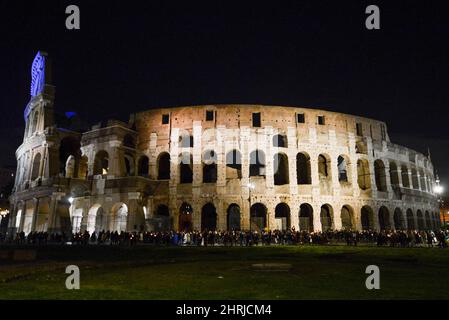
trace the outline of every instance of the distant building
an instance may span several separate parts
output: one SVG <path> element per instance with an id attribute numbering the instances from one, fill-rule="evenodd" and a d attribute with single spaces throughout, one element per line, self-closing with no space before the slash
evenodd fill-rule
<path id="1" fill-rule="evenodd" d="M 438 206 L 434 192 L 435 179 L 433 166 L 429 158 L 418 152 L 390 142 L 385 122 L 357 116 L 300 107 L 252 105 L 209 105 L 154 109 L 132 115 L 128 123 L 110 120 L 87 131 L 79 132 L 59 128 L 54 121 L 54 88 L 50 83 L 46 55 L 38 54 L 33 65 L 33 82 L 31 99 L 25 110 L 26 125 L 23 142 L 17 150 L 17 172 L 12 200 L 12 213 L 9 225 L 10 232 L 25 231 L 69 232 L 110 230 L 127 231 L 173 229 L 181 230 L 284 229 L 293 227 L 297 230 L 362 229 L 386 230 L 393 229 L 434 229 L 439 227 Z"/>

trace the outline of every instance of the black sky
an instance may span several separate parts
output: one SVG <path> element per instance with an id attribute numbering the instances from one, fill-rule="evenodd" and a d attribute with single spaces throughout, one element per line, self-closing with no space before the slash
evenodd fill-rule
<path id="1" fill-rule="evenodd" d="M 56 109 L 61 112 L 74 111 L 91 123 L 113 117 L 126 120 L 130 113 L 160 106 L 230 103 L 252 103 L 316 107 L 379 119 L 387 122 L 391 140 L 426 153 L 429 146 L 433 162 L 444 182 L 449 188 L 449 106 L 449 23 L 444 1 L 364 1 L 356 0 L 334 1 L 102 1 L 0 1 L 0 7 L 0 109 L 0 142 L 2 146 L 0 165 L 15 164 L 14 152 L 23 137 L 23 110 L 29 99 L 30 65 L 37 50 L 47 51 L 53 62 L 54 83 L 56 87 Z M 65 7 L 76 3 L 81 9 L 81 31 L 70 31 L 65 28 Z M 379 5 L 381 12 L 381 30 L 370 31 L 365 28 L 365 7 L 370 4 Z"/>

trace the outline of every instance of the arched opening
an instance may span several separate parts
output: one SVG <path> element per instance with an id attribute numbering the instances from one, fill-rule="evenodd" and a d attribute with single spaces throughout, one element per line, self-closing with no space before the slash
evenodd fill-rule
<path id="1" fill-rule="evenodd" d="M 66 179 L 67 178 L 74 178 L 75 176 L 75 169 L 76 161 L 74 156 L 70 155 L 67 159 L 66 163 L 65 164 L 65 168 L 64 170 Z"/>
<path id="2" fill-rule="evenodd" d="M 185 152 L 180 155 L 181 162 L 180 165 L 180 183 L 192 183 L 193 179 L 193 159 L 191 154 L 187 152 Z"/>
<path id="3" fill-rule="evenodd" d="M 289 175 L 288 156 L 283 153 L 278 153 L 274 155 L 273 163 L 274 181 L 275 186 L 276 185 L 282 185 L 289 184 Z"/>
<path id="4" fill-rule="evenodd" d="M 280 203 L 276 206 L 275 211 L 275 221 L 276 225 L 275 229 L 280 230 L 286 230 L 290 229 L 290 210 L 289 206 L 285 203 Z"/>
<path id="5" fill-rule="evenodd" d="M 259 150 L 256 150 L 250 153 L 250 162 L 249 173 L 250 177 L 253 176 L 265 176 L 265 164 L 266 166 L 265 159 L 265 155 L 263 151 Z"/>
<path id="6" fill-rule="evenodd" d="M 349 172 L 348 171 L 348 157 L 343 155 L 340 155 L 337 160 L 338 176 L 339 182 L 342 183 L 347 183 L 348 181 Z"/>
<path id="7" fill-rule="evenodd" d="M 267 226 L 267 208 L 261 203 L 256 203 L 251 206 L 250 215 L 250 228 L 252 231 L 256 231 L 260 232 L 264 230 Z"/>
<path id="8" fill-rule="evenodd" d="M 320 180 L 327 179 L 330 177 L 330 173 L 329 166 L 330 163 L 329 158 L 322 154 L 321 153 L 318 157 L 318 171 Z"/>
<path id="9" fill-rule="evenodd" d="M 203 183 L 216 183 L 217 179 L 217 154 L 212 150 L 208 150 L 204 152 L 203 157 Z"/>
<path id="10" fill-rule="evenodd" d="M 407 166 L 403 165 L 401 167 L 401 178 L 403 187 L 408 188 L 410 188 L 410 182 L 408 170 Z"/>
<path id="11" fill-rule="evenodd" d="M 154 227 L 155 231 L 166 231 L 170 230 L 170 217 L 169 210 L 168 206 L 164 205 L 165 204 L 160 204 L 159 206 L 158 204 L 154 217 Z"/>
<path id="12" fill-rule="evenodd" d="M 34 157 L 32 171 L 31 180 L 36 180 L 40 175 L 41 156 L 41 154 L 39 153 L 37 153 Z"/>
<path id="13" fill-rule="evenodd" d="M 424 218 L 422 213 L 421 210 L 417 210 L 417 215 L 418 229 L 419 231 L 423 231 L 425 229 L 424 222 Z"/>
<path id="14" fill-rule="evenodd" d="M 321 206 L 320 215 L 320 220 L 322 228 L 323 233 L 324 232 L 332 229 L 332 208 L 330 205 L 326 204 Z"/>
<path id="15" fill-rule="evenodd" d="M 346 205 L 344 205 L 341 210 L 341 217 L 342 229 L 345 230 L 350 230 L 354 229 L 355 224 L 354 221 L 354 217 L 353 210 L 350 206 Z"/>
<path id="16" fill-rule="evenodd" d="M 129 148 L 135 149 L 136 145 L 134 137 L 130 134 L 126 134 L 123 139 L 123 146 Z"/>
<path id="17" fill-rule="evenodd" d="M 313 223 L 313 209 L 311 205 L 306 203 L 305 203 L 300 206 L 299 217 L 299 229 L 302 231 L 308 231 L 312 232 L 314 228 Z"/>
<path id="18" fill-rule="evenodd" d="M 179 141 L 180 147 L 183 148 L 192 148 L 193 146 L 194 139 L 192 135 L 185 134 L 185 135 L 180 136 Z"/>
<path id="19" fill-rule="evenodd" d="M 114 231 L 123 232 L 127 230 L 127 226 L 128 208 L 126 204 L 120 202 L 113 205 L 111 212 L 112 212 L 112 226 L 111 230 Z"/>
<path id="20" fill-rule="evenodd" d="M 394 226 L 396 230 L 401 230 L 405 229 L 403 218 L 402 210 L 400 208 L 396 208 L 394 212 L 394 217 L 393 215 L 394 221 Z"/>
<path id="21" fill-rule="evenodd" d="M 432 229 L 432 225 L 429 213 L 428 211 L 425 211 L 425 220 L 426 230 L 430 230 Z"/>
<path id="22" fill-rule="evenodd" d="M 95 156 L 94 165 L 94 175 L 104 175 L 108 174 L 109 168 L 109 157 L 107 152 L 102 150 L 98 152 L 97 152 Z"/>
<path id="23" fill-rule="evenodd" d="M 158 205 L 155 215 L 155 216 L 168 217 L 169 217 L 169 210 L 168 206 L 161 204 L 163 205 Z"/>
<path id="24" fill-rule="evenodd" d="M 125 154 L 124 157 L 124 176 L 133 176 L 135 172 L 134 167 L 134 158 L 133 156 L 129 154 Z"/>
<path id="25" fill-rule="evenodd" d="M 380 230 L 389 230 L 391 229 L 390 222 L 390 218 L 389 211 L 385 206 L 381 206 L 383 207 L 380 207 L 378 215 L 379 220 L 379 224 Z"/>
<path id="26" fill-rule="evenodd" d="M 410 230 L 414 230 L 416 229 L 414 217 L 413 212 L 411 209 L 407 209 L 406 213 L 407 221 L 407 229 Z"/>
<path id="27" fill-rule="evenodd" d="M 94 232 L 98 233 L 97 234 L 101 231 L 106 231 L 109 229 L 107 225 L 106 216 L 104 210 L 101 206 L 100 204 L 94 204 L 90 209 L 88 213 L 87 230 L 91 235 Z"/>
<path id="28" fill-rule="evenodd" d="M 373 230 L 374 228 L 374 213 L 371 207 L 367 206 L 363 206 L 361 210 L 361 218 L 362 230 Z"/>
<path id="29" fill-rule="evenodd" d="M 181 206 L 179 212 L 179 218 L 178 225 L 179 231 L 183 231 L 188 232 L 192 231 L 192 220 L 193 210 L 189 203 L 184 202 Z"/>
<path id="30" fill-rule="evenodd" d="M 215 206 L 211 203 L 208 203 L 203 206 L 201 214 L 201 230 L 204 231 L 215 231 L 217 226 L 217 215 Z"/>
<path id="31" fill-rule="evenodd" d="M 367 160 L 365 159 L 359 159 L 357 162 L 358 185 L 361 190 L 367 190 L 371 188 L 370 172 L 369 168 L 369 164 Z"/>
<path id="32" fill-rule="evenodd" d="M 170 179 L 170 157 L 169 153 L 165 152 L 162 152 L 158 157 L 157 164 L 158 180 L 166 180 Z"/>
<path id="33" fill-rule="evenodd" d="M 60 143 L 59 150 L 59 173 L 64 176 L 68 178 L 76 178 L 78 171 L 79 160 L 81 156 L 80 143 L 79 139 L 76 137 L 70 136 L 62 139 Z"/>
<path id="34" fill-rule="evenodd" d="M 139 176 L 148 177 L 149 171 L 149 158 L 146 156 L 141 156 L 138 161 L 138 174 Z"/>
<path id="35" fill-rule="evenodd" d="M 236 204 L 232 204 L 228 207 L 227 212 L 227 230 L 229 231 L 236 230 L 234 231 L 240 230 L 241 226 L 241 216 L 240 207 Z"/>
<path id="36" fill-rule="evenodd" d="M 286 135 L 278 134 L 273 136 L 273 147 L 280 147 L 287 148 L 288 146 L 287 136 Z"/>
<path id="37" fill-rule="evenodd" d="M 229 179 L 240 179 L 242 175 L 241 168 L 242 170 L 242 165 L 241 154 L 239 151 L 234 149 L 234 150 L 228 152 L 226 156 L 226 178 Z"/>
<path id="38" fill-rule="evenodd" d="M 392 186 L 398 186 L 399 184 L 399 178 L 398 169 L 396 163 L 391 161 L 389 165 L 390 177 L 390 179 Z"/>
<path id="39" fill-rule="evenodd" d="M 382 191 L 383 192 L 387 191 L 386 178 L 385 170 L 385 166 L 382 160 L 378 159 L 374 161 L 374 169 L 376 186 L 378 191 Z"/>
<path id="40" fill-rule="evenodd" d="M 301 152 L 297 154 L 296 158 L 297 180 L 297 184 L 311 184 L 311 168 L 310 159 L 309 155 L 303 152 Z"/>

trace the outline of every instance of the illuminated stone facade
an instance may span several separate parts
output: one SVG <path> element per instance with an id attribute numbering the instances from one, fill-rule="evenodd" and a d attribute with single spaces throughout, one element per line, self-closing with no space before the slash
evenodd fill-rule
<path id="1" fill-rule="evenodd" d="M 433 229 L 439 226 L 438 205 L 433 191 L 434 181 L 433 166 L 427 156 L 390 142 L 385 122 L 360 117 L 310 108 L 254 105 L 211 105 L 153 109 L 132 115 L 128 123 L 108 121 L 106 125 L 95 125 L 88 132 L 78 133 L 56 128 L 53 118 L 53 87 L 46 85 L 44 92 L 32 98 L 29 105 L 24 140 L 16 153 L 18 164 L 9 225 L 10 232 L 25 231 L 74 231 L 125 230 L 130 231 L 170 229 L 185 230 L 218 229 L 282 229 L 293 227 L 297 230 L 358 229 Z"/>

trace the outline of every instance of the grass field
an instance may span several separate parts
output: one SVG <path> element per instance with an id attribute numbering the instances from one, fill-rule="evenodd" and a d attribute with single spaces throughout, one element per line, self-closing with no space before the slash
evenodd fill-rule
<path id="1" fill-rule="evenodd" d="M 74 247 L 47 247 L 39 249 L 36 262 L 16 263 L 0 259 L 0 299 L 447 299 L 449 286 L 449 250 L 422 248 L 406 249 L 394 248 L 328 246 L 302 246 L 235 248 L 187 248 L 140 246 L 132 248 L 108 247 L 93 247 L 88 248 Z M 67 290 L 65 286 L 65 267 L 71 263 L 80 267 L 81 290 Z M 381 290 L 367 290 L 365 286 L 365 267 L 372 264 L 379 266 Z M 253 264 L 277 263 L 290 265 L 290 269 L 259 270 Z"/>

